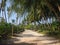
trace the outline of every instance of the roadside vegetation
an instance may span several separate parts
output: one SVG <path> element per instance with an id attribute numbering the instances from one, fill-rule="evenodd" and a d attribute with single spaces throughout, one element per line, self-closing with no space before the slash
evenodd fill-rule
<path id="1" fill-rule="evenodd" d="M 15 25 L 10 23 L 2 22 L 4 23 L 0 22 L 0 43 L 4 40 L 6 40 L 12 37 L 13 36 L 14 36 L 14 34 L 21 33 L 24 31 L 24 28 L 22 28 L 17 25 Z M 12 25 L 13 27 L 13 32 L 12 31 Z M 12 32 L 13 34 L 12 36 Z"/>

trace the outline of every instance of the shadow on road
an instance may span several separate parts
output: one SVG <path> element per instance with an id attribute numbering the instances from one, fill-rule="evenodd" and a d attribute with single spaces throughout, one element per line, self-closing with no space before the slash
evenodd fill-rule
<path id="1" fill-rule="evenodd" d="M 0 44 L 1 45 L 38 45 L 35 43 L 30 43 L 20 42 L 22 43 L 18 43 L 8 44 Z"/>
<path id="2" fill-rule="evenodd" d="M 14 37 L 38 37 L 40 36 L 36 36 L 32 34 L 22 34 L 24 35 L 20 34 L 22 35 L 15 34 L 17 35 L 14 35 Z"/>

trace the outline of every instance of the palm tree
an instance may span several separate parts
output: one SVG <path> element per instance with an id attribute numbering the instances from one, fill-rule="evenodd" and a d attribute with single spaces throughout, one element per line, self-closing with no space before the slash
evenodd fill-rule
<path id="1" fill-rule="evenodd" d="M 2 12 L 2 16 L 4 16 L 5 14 L 5 20 L 7 23 L 6 11 L 5 12 L 6 1 L 8 0 L 2 0 L 1 7 Z M 4 11 L 4 15 L 3 14 Z"/>
<path id="2" fill-rule="evenodd" d="M 14 24 L 15 20 L 13 18 L 12 23 L 13 24 Z M 12 37 L 13 35 L 13 25 L 12 26 Z"/>
<path id="3" fill-rule="evenodd" d="M 1 2 L 0 4 L 0 14 L 1 12 Z"/>

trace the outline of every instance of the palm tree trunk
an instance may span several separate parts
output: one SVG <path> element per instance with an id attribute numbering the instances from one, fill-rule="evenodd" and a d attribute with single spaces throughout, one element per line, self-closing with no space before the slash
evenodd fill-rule
<path id="1" fill-rule="evenodd" d="M 7 24 L 7 22 L 6 11 L 4 10 L 5 16 L 5 20 Z M 5 8 L 4 7 L 4 9 L 5 9 Z"/>
<path id="2" fill-rule="evenodd" d="M 12 26 L 12 37 L 13 35 L 13 24 Z"/>

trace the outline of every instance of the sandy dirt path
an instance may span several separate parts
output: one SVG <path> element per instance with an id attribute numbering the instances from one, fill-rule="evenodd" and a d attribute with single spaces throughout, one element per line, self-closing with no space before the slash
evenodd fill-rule
<path id="1" fill-rule="evenodd" d="M 40 34 L 31 30 L 26 30 L 21 34 L 16 34 L 16 36 L 14 37 L 11 38 L 13 39 L 8 40 L 8 44 L 15 45 L 60 45 L 60 41 L 54 38 L 46 36 L 42 34 Z"/>

